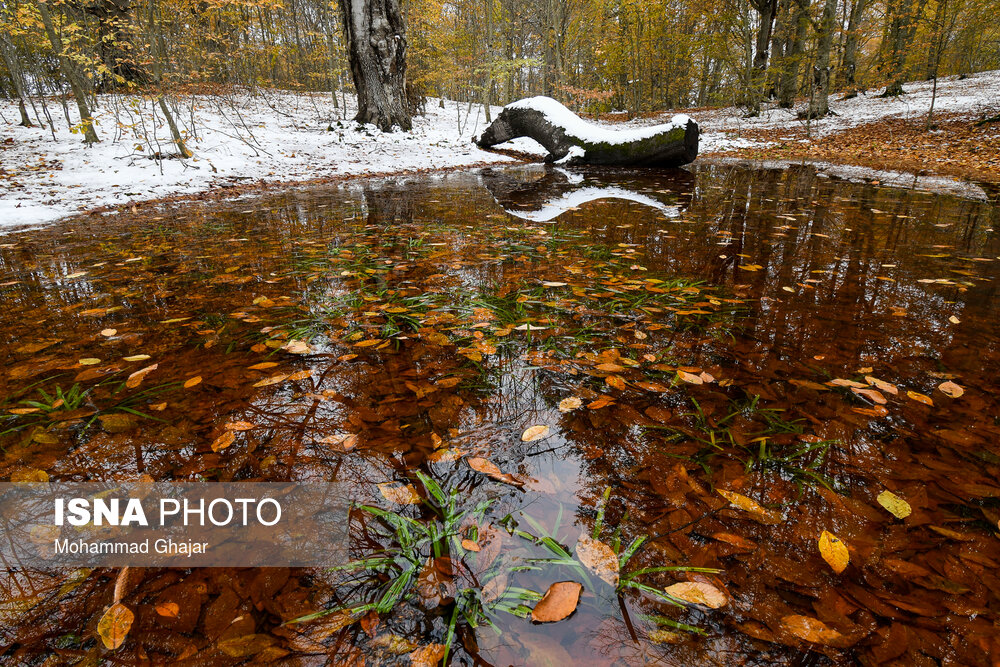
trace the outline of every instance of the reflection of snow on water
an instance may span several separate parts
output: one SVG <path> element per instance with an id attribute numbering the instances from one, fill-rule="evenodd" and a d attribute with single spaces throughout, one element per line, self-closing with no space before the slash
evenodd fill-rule
<path id="1" fill-rule="evenodd" d="M 659 211 L 665 216 L 671 218 L 679 217 L 681 209 L 677 206 L 669 206 L 647 195 L 617 187 L 585 187 L 550 200 L 545 202 L 539 209 L 528 211 L 505 208 L 506 212 L 516 217 L 536 222 L 547 222 L 570 210 L 590 202 L 605 199 L 621 199 L 635 202 L 650 207 Z"/>

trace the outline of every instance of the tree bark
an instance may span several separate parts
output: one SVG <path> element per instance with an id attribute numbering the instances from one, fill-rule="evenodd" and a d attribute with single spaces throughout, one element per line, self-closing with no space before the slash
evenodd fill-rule
<path id="1" fill-rule="evenodd" d="M 373 123 L 384 131 L 390 131 L 396 126 L 407 131 L 413 128 L 406 96 L 406 52 L 407 46 L 405 26 L 398 0 L 339 0 L 348 48 L 348 59 L 358 100 L 358 112 L 354 120 L 363 123 Z"/>
<path id="2" fill-rule="evenodd" d="M 747 105 L 749 114 L 754 117 L 760 113 L 760 101 L 764 94 L 769 53 L 774 23 L 778 5 L 777 0 L 751 0 L 752 5 L 759 15 L 760 23 L 756 38 L 755 48 L 749 84 L 749 97 Z"/>
<path id="3" fill-rule="evenodd" d="M 84 134 L 84 142 L 88 144 L 99 143 L 99 139 L 95 129 L 93 119 L 87 103 L 87 90 L 83 77 L 72 60 L 64 54 L 62 44 L 56 31 L 46 2 L 38 2 L 38 9 L 46 32 L 54 52 L 58 58 L 59 66 L 70 85 L 77 105 Z"/>
<path id="4" fill-rule="evenodd" d="M 826 0 L 823 13 L 819 27 L 816 60 L 813 73 L 814 79 L 813 94 L 807 114 L 809 118 L 818 118 L 829 114 L 828 98 L 830 85 L 830 57 L 832 48 L 837 0 Z"/>
<path id="5" fill-rule="evenodd" d="M 548 160 L 576 164 L 676 167 L 693 161 L 697 157 L 699 138 L 698 124 L 686 117 L 680 122 L 653 127 L 637 136 L 635 132 L 608 130 L 590 125 L 551 98 L 538 97 L 508 105 L 476 141 L 480 147 L 487 148 L 520 137 L 531 137 L 549 151 Z M 569 114 L 577 120 L 568 127 L 563 121 Z"/>
<path id="6" fill-rule="evenodd" d="M 855 0 L 850 14 L 841 65 L 841 72 L 838 78 L 838 85 L 842 82 L 844 87 L 852 88 L 855 86 L 856 78 L 857 54 L 859 38 L 858 34 L 862 23 L 864 11 L 868 0 Z"/>
<path id="7" fill-rule="evenodd" d="M 790 8 L 792 15 L 789 40 L 786 46 L 779 92 L 779 107 L 784 108 L 791 108 L 794 104 L 794 98 L 798 88 L 798 79 L 809 19 L 809 0 L 794 0 Z"/>

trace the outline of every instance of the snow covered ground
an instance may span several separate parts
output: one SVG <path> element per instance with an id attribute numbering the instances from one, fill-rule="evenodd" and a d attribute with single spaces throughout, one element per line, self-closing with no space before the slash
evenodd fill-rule
<path id="1" fill-rule="evenodd" d="M 482 106 L 474 107 L 467 118 L 468 105 L 448 102 L 442 110 L 436 100 L 428 102 L 426 115 L 414 117 L 413 132 L 382 133 L 376 128 L 345 121 L 343 110 L 335 108 L 329 94 L 270 93 L 265 96 L 242 96 L 220 102 L 207 98 L 182 99 L 178 123 L 197 134 L 187 144 L 196 156 L 188 161 L 173 159 L 158 161 L 148 158 L 151 151 L 175 152 L 162 116 L 147 102 L 138 101 L 141 108 L 115 118 L 110 100 L 102 100 L 102 108 L 95 114 L 101 144 L 84 146 L 81 135 L 69 133 L 59 103 L 48 102 L 56 125 L 55 141 L 48 129 L 19 127 L 16 104 L 0 100 L 0 227 L 40 224 L 88 209 L 203 191 L 217 186 L 256 181 L 300 181 L 342 175 L 412 171 L 503 162 L 513 159 L 480 150 L 472 144 L 472 138 L 486 127 Z M 504 147 L 539 151 L 540 147 L 529 139 Z"/>
<path id="2" fill-rule="evenodd" d="M 848 100 L 840 100 L 841 95 L 830 95 L 829 106 L 834 113 L 824 118 L 810 121 L 810 132 L 815 136 L 823 136 L 850 128 L 888 118 L 925 118 L 930 108 L 933 82 L 928 81 L 905 84 L 906 95 L 886 99 L 877 96 L 885 89 L 876 89 Z M 797 113 L 808 105 L 800 102 L 795 109 L 781 109 L 773 106 L 762 111 L 759 117 L 745 118 L 745 110 L 735 107 L 692 112 L 707 139 L 702 142 L 702 152 L 761 145 L 740 135 L 745 131 L 761 129 L 805 129 L 807 121 L 798 119 Z M 994 115 L 1000 108 L 1000 70 L 971 74 L 964 80 L 953 77 L 939 79 L 934 108 L 936 114 L 959 114 L 977 116 L 987 113 Z"/>
<path id="3" fill-rule="evenodd" d="M 412 133 L 383 133 L 371 126 L 361 127 L 349 121 L 354 109 L 336 108 L 329 94 L 271 93 L 231 96 L 222 101 L 200 97 L 181 99 L 177 121 L 191 134 L 188 144 L 196 156 L 190 160 L 150 160 L 151 150 L 173 151 L 163 119 L 149 100 L 134 100 L 134 107 L 117 101 L 119 112 L 116 119 L 113 100 L 106 97 L 96 115 L 102 143 L 89 147 L 68 130 L 58 101 L 48 102 L 55 124 L 55 139 L 49 129 L 19 127 L 17 109 L 13 102 L 0 99 L 0 228 L 41 224 L 88 209 L 200 192 L 221 186 L 257 181 L 288 182 L 358 174 L 403 172 L 501 163 L 512 159 L 477 149 L 471 140 L 487 126 L 482 108 L 447 102 L 442 109 L 436 99 L 428 102 L 426 115 L 415 117 Z M 698 111 L 691 114 L 702 128 L 701 153 L 761 146 L 751 130 L 803 127 L 791 110 L 767 109 L 759 118 L 745 119 L 740 108 Z M 930 83 L 907 84 L 907 96 L 882 100 L 873 93 L 842 102 L 831 96 L 831 108 L 837 115 L 812 122 L 811 129 L 817 136 L 889 117 L 911 117 L 926 114 L 930 101 Z M 1000 70 L 940 81 L 935 109 L 942 113 L 996 113 L 1000 92 Z M 545 153 L 533 140 L 521 139 L 501 146 L 537 154 Z M 629 123 L 597 124 L 612 129 L 639 128 L 656 123 L 659 119 L 639 119 Z"/>

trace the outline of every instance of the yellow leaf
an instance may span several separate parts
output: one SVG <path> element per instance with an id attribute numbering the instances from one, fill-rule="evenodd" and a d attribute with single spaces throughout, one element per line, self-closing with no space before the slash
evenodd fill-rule
<path id="1" fill-rule="evenodd" d="M 685 382 L 697 385 L 701 385 L 704 381 L 702 377 L 699 375 L 679 370 L 678 369 L 677 374 L 681 380 Z"/>
<path id="2" fill-rule="evenodd" d="M 126 361 L 132 362 L 133 361 L 142 361 L 151 358 L 150 355 L 142 354 L 127 356 L 123 358 Z"/>
<path id="3" fill-rule="evenodd" d="M 115 603 L 107 610 L 98 623 L 97 631 L 107 649 L 115 650 L 121 646 L 134 621 L 134 613 L 121 603 Z"/>
<path id="4" fill-rule="evenodd" d="M 405 484 L 397 482 L 378 483 L 378 489 L 385 499 L 397 504 L 406 505 L 418 504 L 422 501 L 419 495 L 411 484 Z"/>
<path id="5" fill-rule="evenodd" d="M 78 360 L 79 364 L 84 366 L 95 365 L 100 363 L 100 359 L 96 358 L 82 358 Z"/>
<path id="6" fill-rule="evenodd" d="M 194 376 L 186 381 L 183 385 L 185 389 L 193 387 L 201 383 L 203 378 L 200 376 Z"/>
<path id="7" fill-rule="evenodd" d="M 263 362 L 248 367 L 249 370 L 263 370 L 268 369 L 280 365 L 276 362 Z"/>
<path id="8" fill-rule="evenodd" d="M 115 336 L 117 334 L 117 330 L 113 328 L 105 328 L 100 333 L 102 336 L 109 337 Z"/>
<path id="9" fill-rule="evenodd" d="M 912 514 L 912 509 L 908 502 L 891 492 L 886 490 L 877 495 L 877 500 L 880 505 L 892 514 L 898 518 L 903 519 Z"/>
<path id="10" fill-rule="evenodd" d="M 665 588 L 664 592 L 671 596 L 690 603 L 703 605 L 713 609 L 721 608 L 727 604 L 727 598 L 725 594 L 714 586 L 705 582 L 679 582 Z"/>
<path id="11" fill-rule="evenodd" d="M 783 522 L 783 517 L 778 511 L 766 509 L 750 498 L 738 493 L 722 489 L 717 489 L 718 493 L 735 506 L 751 514 L 755 520 L 761 523 L 768 524 L 777 524 Z"/>
<path id="12" fill-rule="evenodd" d="M 849 563 L 849 552 L 845 543 L 836 536 L 829 532 L 824 530 L 821 534 L 818 543 L 820 553 L 824 559 L 837 574 L 841 574 Z"/>
<path id="13" fill-rule="evenodd" d="M 530 427 L 523 432 L 521 438 L 523 442 L 531 442 L 543 438 L 549 434 L 549 427 L 546 425 L 536 425 Z"/>
<path id="14" fill-rule="evenodd" d="M 281 347 L 281 349 L 291 354 L 302 355 L 309 354 L 313 351 L 305 341 L 293 339 L 289 341 Z"/>
<path id="15" fill-rule="evenodd" d="M 933 400 L 929 397 L 924 394 L 913 391 L 907 391 L 907 396 L 913 400 L 930 406 L 934 406 Z"/>

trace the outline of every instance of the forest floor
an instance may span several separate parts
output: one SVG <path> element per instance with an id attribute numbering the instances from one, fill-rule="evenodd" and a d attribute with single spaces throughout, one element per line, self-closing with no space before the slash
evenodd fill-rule
<path id="1" fill-rule="evenodd" d="M 756 118 L 747 118 L 739 108 L 710 109 L 690 111 L 710 137 L 724 137 L 740 145 L 716 148 L 709 139 L 701 152 L 704 157 L 723 156 L 755 159 L 788 160 L 810 159 L 842 165 L 858 166 L 880 171 L 939 176 L 996 184 L 1000 183 L 1000 122 L 981 122 L 1000 113 L 1000 71 L 976 73 L 960 80 L 956 77 L 939 80 L 931 127 L 927 122 L 933 87 L 932 82 L 911 83 L 905 87 L 907 94 L 898 98 L 880 98 L 877 90 L 848 99 L 836 95 L 830 98 L 831 116 L 808 122 L 797 115 L 808 103 L 802 100 L 796 109 L 769 108 Z"/>
<path id="2" fill-rule="evenodd" d="M 329 94 L 275 93 L 182 98 L 177 116 L 195 156 L 192 160 L 154 158 L 174 151 L 161 116 L 150 99 L 102 97 L 96 117 L 102 143 L 85 147 L 78 134 L 68 133 L 65 118 L 74 119 L 74 109 L 63 110 L 59 100 L 49 100 L 50 127 L 19 127 L 16 107 L 9 99 L 0 102 L 0 228 L 42 224 L 83 211 L 133 207 L 152 200 L 230 196 L 295 182 L 334 180 L 359 175 L 405 173 L 485 165 L 516 160 L 521 154 L 505 155 L 478 149 L 470 141 L 487 126 L 482 107 L 430 100 L 425 114 L 415 117 L 412 133 L 386 133 L 343 120 L 352 116 L 351 100 L 335 102 Z M 863 167 L 876 171 L 841 171 L 840 176 L 902 182 L 914 173 L 943 176 L 946 185 L 955 179 L 1000 184 L 1000 123 L 976 124 L 978 120 L 1000 113 L 1000 70 L 938 81 L 934 128 L 925 128 L 932 90 L 929 82 L 909 84 L 904 97 L 885 99 L 863 94 L 849 100 L 831 97 L 832 116 L 806 124 L 791 110 L 769 108 L 756 118 L 745 118 L 742 108 L 688 109 L 702 127 L 702 156 L 761 160 L 812 160 Z M 540 155 L 539 146 L 523 138 L 503 146 L 527 155 Z M 634 126 L 659 120 L 645 116 L 623 123 Z M 621 126 L 613 115 L 600 119 Z"/>

